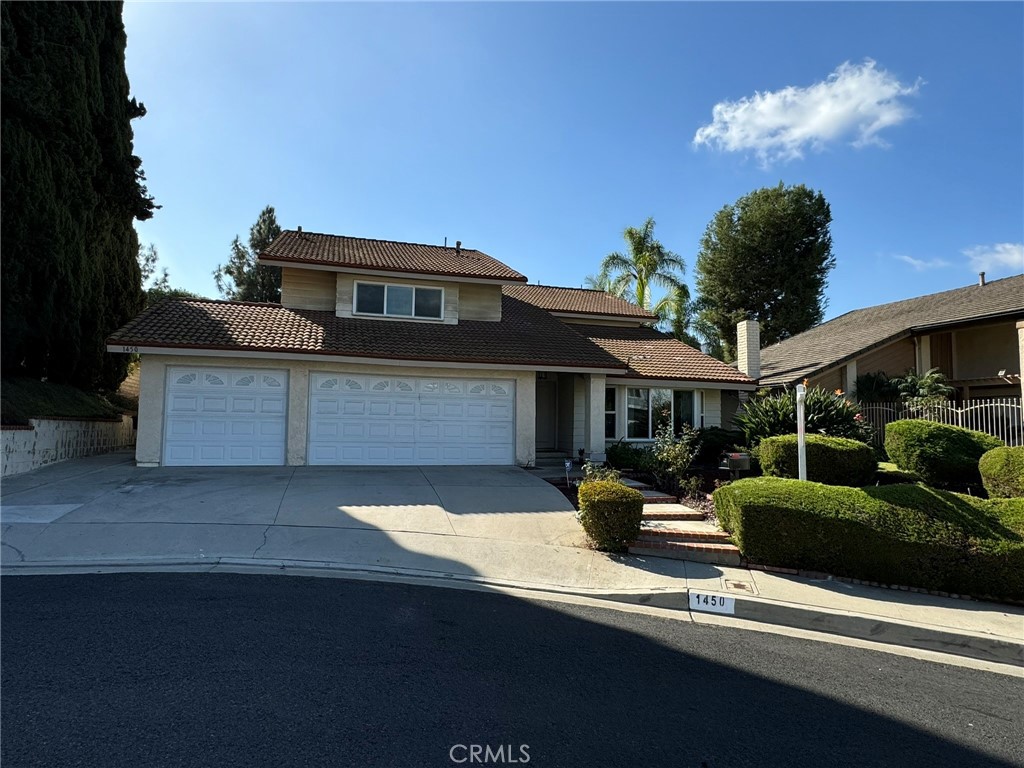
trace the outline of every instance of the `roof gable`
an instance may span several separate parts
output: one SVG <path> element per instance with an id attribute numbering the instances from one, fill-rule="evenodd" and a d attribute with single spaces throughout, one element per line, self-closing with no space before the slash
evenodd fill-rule
<path id="1" fill-rule="evenodd" d="M 303 264 L 362 270 L 383 271 L 506 282 L 526 282 L 526 277 L 485 253 L 472 249 L 350 237 L 290 230 L 285 230 L 260 255 L 260 262 L 268 261 L 280 264 Z"/>

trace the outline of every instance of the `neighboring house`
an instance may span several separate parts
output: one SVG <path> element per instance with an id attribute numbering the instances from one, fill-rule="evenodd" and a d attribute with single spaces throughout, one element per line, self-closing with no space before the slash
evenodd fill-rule
<path id="1" fill-rule="evenodd" d="M 761 386 L 792 386 L 807 378 L 809 385 L 854 393 L 857 376 L 880 371 L 892 377 L 905 375 L 911 368 L 920 373 L 936 367 L 945 374 L 961 398 L 1021 397 L 1024 386 L 1021 379 L 1024 350 L 1024 275 L 985 282 L 983 274 L 979 284 L 849 312 L 761 351 Z"/>
<path id="2" fill-rule="evenodd" d="M 608 440 L 650 440 L 661 423 L 719 426 L 723 405 L 756 388 L 752 379 L 648 326 L 658 318 L 640 307 L 598 291 L 531 285 L 515 270 L 477 250 L 314 234 L 299 230 L 283 232 L 260 257 L 260 263 L 282 267 L 281 305 L 172 298 L 147 310 L 108 339 L 108 351 L 141 354 L 140 402 L 137 459 L 139 465 L 468 464 L 534 465 L 538 452 L 553 451 L 602 459 Z"/>

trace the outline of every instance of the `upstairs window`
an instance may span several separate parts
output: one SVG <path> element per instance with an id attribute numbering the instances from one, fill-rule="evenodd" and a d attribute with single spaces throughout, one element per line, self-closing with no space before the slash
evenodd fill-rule
<path id="1" fill-rule="evenodd" d="M 355 284 L 355 314 L 439 320 L 443 318 L 443 289 L 439 288 L 392 284 L 366 283 Z"/>

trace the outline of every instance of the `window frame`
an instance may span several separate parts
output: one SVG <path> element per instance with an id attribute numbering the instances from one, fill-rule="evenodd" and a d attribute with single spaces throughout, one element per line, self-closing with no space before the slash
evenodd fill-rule
<path id="1" fill-rule="evenodd" d="M 669 416 L 669 422 L 675 433 L 675 419 L 676 415 L 675 392 L 691 392 L 693 397 L 693 404 L 691 417 L 694 421 L 698 421 L 698 397 L 700 397 L 700 420 L 703 424 L 703 394 L 701 389 L 687 389 L 676 387 L 668 387 L 648 386 L 644 387 L 632 386 L 626 386 L 625 415 L 626 424 L 625 435 L 622 439 L 627 442 L 650 443 L 655 439 L 654 435 L 656 435 L 653 390 L 664 390 L 672 393 L 670 400 L 671 410 Z M 647 394 L 647 410 L 648 416 L 647 425 L 648 437 L 632 437 L 628 436 L 629 428 L 629 397 L 628 393 L 629 389 L 645 390 Z M 605 411 L 606 416 L 612 412 Z M 696 428 L 694 423 L 689 426 Z M 615 402 L 618 404 L 618 397 Z"/>
<path id="2" fill-rule="evenodd" d="M 421 285 L 406 283 L 394 283 L 373 281 L 357 280 L 353 282 L 352 303 L 352 312 L 353 316 L 377 318 L 385 318 L 434 322 L 443 322 L 445 318 L 445 287 L 436 285 Z M 358 311 L 358 296 L 361 285 L 376 286 L 382 286 L 384 290 L 384 311 L 380 313 Z M 388 312 L 388 291 L 390 287 L 411 289 L 412 293 L 411 304 L 411 314 L 396 314 Z M 416 294 L 418 290 L 435 291 L 440 291 L 439 316 L 416 315 Z"/>
<path id="3" fill-rule="evenodd" d="M 618 428 L 618 413 L 617 409 L 618 401 L 618 388 L 614 386 L 606 386 L 605 391 L 605 440 L 616 440 L 615 435 Z M 608 435 L 608 417 L 610 414 L 613 418 L 612 434 Z M 612 392 L 612 409 L 608 410 L 608 392 Z"/>

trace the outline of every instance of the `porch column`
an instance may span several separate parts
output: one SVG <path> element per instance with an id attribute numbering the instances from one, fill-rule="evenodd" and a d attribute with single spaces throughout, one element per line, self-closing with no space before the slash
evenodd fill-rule
<path id="1" fill-rule="evenodd" d="M 857 370 L 857 363 L 855 359 L 848 362 L 845 367 L 846 372 L 844 385 L 844 391 L 848 398 L 853 399 L 855 395 L 856 387 L 856 380 L 858 375 Z"/>
<path id="2" fill-rule="evenodd" d="M 606 376 L 602 374 L 588 374 L 586 378 L 586 408 L 585 431 L 585 446 L 589 457 L 592 461 L 601 462 L 605 461 L 605 438 L 604 417 Z"/>
<path id="3" fill-rule="evenodd" d="M 1017 321 L 1016 326 L 1018 341 L 1019 379 L 1021 386 L 1022 405 L 1024 405 L 1024 321 Z"/>

